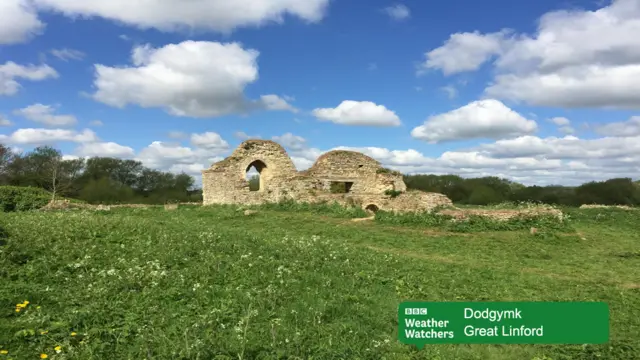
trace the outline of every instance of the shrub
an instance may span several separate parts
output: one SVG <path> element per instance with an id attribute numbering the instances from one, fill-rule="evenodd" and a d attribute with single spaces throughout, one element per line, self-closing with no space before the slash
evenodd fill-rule
<path id="1" fill-rule="evenodd" d="M 0 186 L 0 210 L 4 212 L 15 211 L 24 211 L 38 209 L 48 204 L 51 199 L 51 194 L 45 190 L 40 188 L 30 187 L 4 186 Z"/>
<path id="2" fill-rule="evenodd" d="M 356 218 L 367 217 L 368 215 L 364 210 L 355 204 L 351 206 L 345 206 L 335 202 L 330 203 L 328 202 L 310 203 L 306 202 L 297 202 L 291 199 L 287 199 L 274 203 L 267 203 L 257 206 L 258 209 L 281 211 L 304 212 L 308 212 L 316 214 L 328 215 L 341 218 Z"/>
<path id="3" fill-rule="evenodd" d="M 397 176 L 403 175 L 398 171 L 392 170 L 387 168 L 381 167 L 382 168 L 378 168 L 376 171 L 377 174 L 388 174 L 399 175 Z"/>
<path id="4" fill-rule="evenodd" d="M 392 197 L 390 198 L 394 198 L 402 194 L 402 192 L 397 190 L 387 190 L 383 193 L 386 195 Z"/>

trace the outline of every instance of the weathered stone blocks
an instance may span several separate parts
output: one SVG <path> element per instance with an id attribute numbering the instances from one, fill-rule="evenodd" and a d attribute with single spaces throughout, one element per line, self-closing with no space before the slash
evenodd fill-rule
<path id="1" fill-rule="evenodd" d="M 283 147 L 275 142 L 267 140 L 247 140 L 240 144 L 230 156 L 203 171 L 203 204 L 246 204 L 251 205 L 288 199 L 309 203 L 335 201 L 344 205 L 356 204 L 374 211 L 381 210 L 405 212 L 410 211 L 424 211 L 439 206 L 452 204 L 450 199 L 441 194 L 412 191 L 408 192 L 401 173 L 386 169 L 376 160 L 358 152 L 339 150 L 330 151 L 320 156 L 310 168 L 304 171 L 297 171 L 293 163 Z M 245 174 L 253 165 L 260 174 L 260 187 L 258 191 L 251 191 Z M 334 193 L 336 188 L 342 189 L 344 193 Z"/>

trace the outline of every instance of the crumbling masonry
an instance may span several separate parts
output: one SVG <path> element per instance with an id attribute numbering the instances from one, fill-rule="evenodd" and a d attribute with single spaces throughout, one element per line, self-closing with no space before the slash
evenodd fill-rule
<path id="1" fill-rule="evenodd" d="M 379 162 L 361 153 L 350 151 L 336 150 L 325 153 L 306 171 L 297 171 L 291 159 L 283 147 L 275 142 L 266 140 L 247 140 L 242 143 L 230 156 L 203 171 L 203 204 L 243 204 L 252 205 L 289 199 L 302 202 L 337 202 L 344 205 L 357 205 L 372 211 L 380 210 L 401 212 L 430 210 L 438 206 L 452 204 L 450 199 L 441 194 L 407 190 L 402 174 L 383 168 Z M 245 174 L 253 166 L 260 173 L 260 189 L 252 192 Z"/>

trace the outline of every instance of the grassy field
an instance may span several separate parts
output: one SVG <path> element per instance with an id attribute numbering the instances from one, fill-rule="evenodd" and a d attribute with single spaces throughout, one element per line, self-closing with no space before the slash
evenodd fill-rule
<path id="1" fill-rule="evenodd" d="M 159 209 L 119 209 L 106 212 L 76 211 L 8 213 L 0 215 L 0 351 L 0 359 L 37 359 L 44 353 L 51 359 L 495 359 L 640 359 L 640 211 L 606 210 L 571 210 L 569 226 L 551 227 L 542 222 L 538 236 L 529 234 L 529 224 L 512 224 L 506 232 L 481 222 L 462 228 L 427 221 L 429 228 L 412 219 L 383 216 L 377 222 L 352 222 L 349 217 L 363 215 L 354 211 L 280 211 L 276 206 L 248 217 L 234 207 L 184 207 L 172 212 Z M 611 310 L 611 343 L 601 346 L 437 345 L 420 349 L 397 342 L 397 305 L 404 300 L 445 301 L 545 301 L 592 300 L 609 302 Z"/>

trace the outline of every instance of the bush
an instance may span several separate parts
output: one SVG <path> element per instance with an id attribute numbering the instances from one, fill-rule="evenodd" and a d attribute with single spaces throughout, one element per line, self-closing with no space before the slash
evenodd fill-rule
<path id="1" fill-rule="evenodd" d="M 321 215 L 328 215 L 341 218 L 360 218 L 368 216 L 368 213 L 354 203 L 353 206 L 344 206 L 336 202 L 331 203 L 327 202 L 321 203 L 315 203 L 299 202 L 289 199 L 274 203 L 267 203 L 257 206 L 258 209 L 281 211 L 302 212 L 308 212 Z"/>
<path id="2" fill-rule="evenodd" d="M 378 174 L 391 174 L 400 176 L 403 174 L 398 171 L 397 171 L 382 167 L 381 167 L 376 170 L 377 175 Z"/>
<path id="3" fill-rule="evenodd" d="M 51 199 L 51 194 L 45 190 L 40 188 L 30 187 L 4 186 L 0 186 L 0 210 L 4 212 L 15 211 L 23 211 L 39 209 L 48 204 Z"/>
<path id="4" fill-rule="evenodd" d="M 386 195 L 392 197 L 390 198 L 394 198 L 402 194 L 402 192 L 397 190 L 387 190 L 383 193 Z"/>

